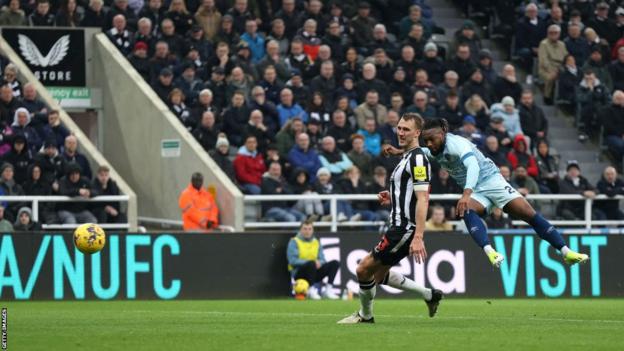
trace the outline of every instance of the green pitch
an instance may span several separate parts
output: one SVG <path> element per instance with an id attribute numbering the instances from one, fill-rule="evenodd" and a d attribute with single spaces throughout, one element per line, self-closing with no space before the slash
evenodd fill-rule
<path id="1" fill-rule="evenodd" d="M 378 350 L 517 350 L 624 350 L 624 300 L 592 300 L 586 299 L 564 300 L 472 300 L 452 299 L 443 300 L 436 318 L 427 317 L 425 304 L 417 300 L 376 300 L 376 325 L 336 325 L 336 321 L 357 309 L 358 301 L 306 301 L 284 300 L 230 301 L 140 301 L 80 302 L 0 302 L 0 306 L 8 308 L 8 350 L 237 350 Z"/>

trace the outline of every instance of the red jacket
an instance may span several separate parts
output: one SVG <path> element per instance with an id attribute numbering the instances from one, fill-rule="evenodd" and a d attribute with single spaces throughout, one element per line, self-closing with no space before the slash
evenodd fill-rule
<path id="1" fill-rule="evenodd" d="M 255 156 L 252 156 L 243 146 L 234 160 L 233 165 L 237 181 L 241 184 L 252 184 L 261 186 L 262 176 L 266 170 L 266 167 L 261 153 L 257 152 Z"/>
<path id="2" fill-rule="evenodd" d="M 515 170 L 520 165 L 524 166 L 527 170 L 528 175 L 535 178 L 537 177 L 539 170 L 536 161 L 534 157 L 528 153 L 525 136 L 521 134 L 519 134 L 514 138 L 513 149 L 507 153 L 507 158 L 512 167 L 512 170 Z M 519 151 L 520 144 L 524 144 L 524 151 Z"/>

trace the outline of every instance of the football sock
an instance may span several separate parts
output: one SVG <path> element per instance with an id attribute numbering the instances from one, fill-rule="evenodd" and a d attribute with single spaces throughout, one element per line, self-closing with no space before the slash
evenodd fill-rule
<path id="1" fill-rule="evenodd" d="M 374 279 L 367 282 L 359 281 L 360 288 L 359 295 L 361 304 L 361 308 L 359 312 L 360 316 L 366 319 L 369 319 L 373 317 L 373 301 L 376 294 L 376 285 Z"/>
<path id="2" fill-rule="evenodd" d="M 399 289 L 406 291 L 411 291 L 416 292 L 422 295 L 425 300 L 430 300 L 432 296 L 432 290 L 419 285 L 414 281 L 408 278 L 403 275 L 393 271 L 389 271 L 384 279 L 383 284 Z"/>
<path id="3" fill-rule="evenodd" d="M 487 234 L 487 229 L 484 224 L 482 220 L 476 212 L 472 210 L 469 210 L 465 212 L 463 219 L 466 226 L 471 236 L 476 243 L 482 248 L 490 244 Z"/>
<path id="4" fill-rule="evenodd" d="M 530 220 L 528 222 L 533 228 L 540 238 L 547 241 L 554 247 L 559 250 L 565 255 L 568 252 L 563 252 L 565 247 L 566 251 L 570 250 L 566 247 L 565 242 L 558 230 L 543 217 L 537 212 L 534 217 Z"/>

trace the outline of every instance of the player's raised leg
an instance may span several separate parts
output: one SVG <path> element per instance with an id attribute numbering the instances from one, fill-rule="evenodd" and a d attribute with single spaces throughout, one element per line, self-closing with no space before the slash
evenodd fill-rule
<path id="1" fill-rule="evenodd" d="M 569 264 L 583 263 L 589 260 L 589 256 L 585 254 L 576 252 L 569 249 L 559 231 L 547 220 L 540 214 L 536 212 L 523 196 L 509 202 L 503 209 L 503 210 L 514 218 L 522 220 L 530 224 L 541 239 L 545 240 L 562 253 L 565 262 Z"/>

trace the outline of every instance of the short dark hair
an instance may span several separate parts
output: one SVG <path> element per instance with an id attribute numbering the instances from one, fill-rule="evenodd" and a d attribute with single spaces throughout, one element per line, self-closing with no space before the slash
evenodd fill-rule
<path id="1" fill-rule="evenodd" d="M 310 219 L 306 219 L 301 222 L 300 227 L 301 229 L 304 226 L 308 225 L 312 225 L 312 226 L 314 225 L 314 221 Z"/>
<path id="2" fill-rule="evenodd" d="M 446 119 L 442 118 L 429 118 L 425 120 L 423 130 L 433 129 L 437 128 L 441 128 L 444 132 L 447 132 L 449 128 L 448 122 Z"/>

